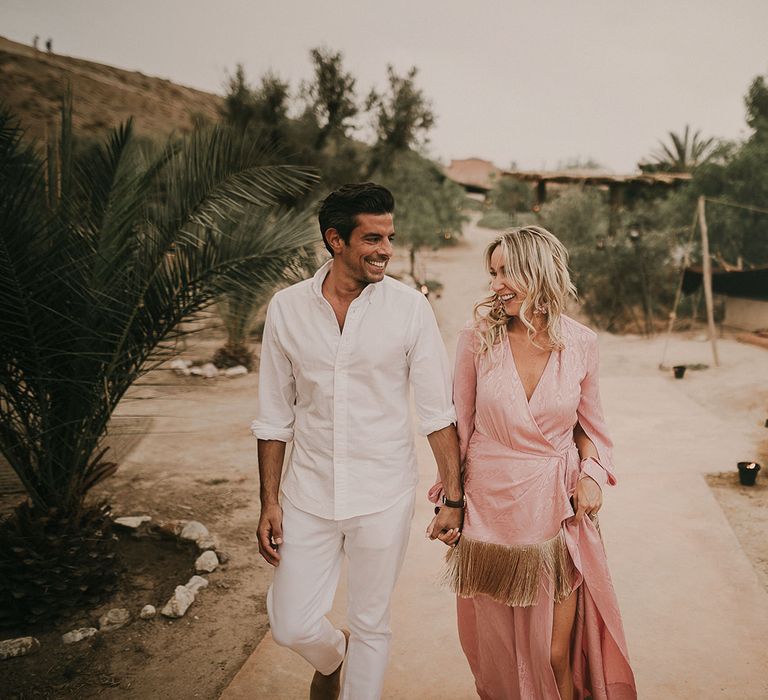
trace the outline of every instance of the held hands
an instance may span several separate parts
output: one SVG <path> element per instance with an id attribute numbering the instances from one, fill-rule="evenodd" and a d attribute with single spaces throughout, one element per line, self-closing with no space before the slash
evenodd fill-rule
<path id="1" fill-rule="evenodd" d="M 259 551 L 263 558 L 272 566 L 278 566 L 280 560 L 279 547 L 282 543 L 282 508 L 276 504 L 263 507 L 260 515 L 257 532 Z"/>
<path id="2" fill-rule="evenodd" d="M 584 476 L 579 479 L 573 498 L 575 514 L 575 522 L 579 524 L 585 514 L 592 519 L 598 512 L 602 505 L 602 490 L 595 480 L 588 476 Z"/>
<path id="3" fill-rule="evenodd" d="M 437 539 L 449 546 L 453 546 L 457 544 L 461 534 L 461 528 L 463 520 L 463 508 L 456 508 L 441 506 L 439 511 L 431 521 L 426 530 L 426 536 L 431 540 Z"/>

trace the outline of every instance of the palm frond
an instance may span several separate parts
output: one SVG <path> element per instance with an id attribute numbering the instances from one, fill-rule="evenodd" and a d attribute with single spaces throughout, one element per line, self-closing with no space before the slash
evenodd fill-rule
<path id="1" fill-rule="evenodd" d="M 318 237 L 308 211 L 298 212 L 250 207 L 235 221 L 226 222 L 222 230 L 222 257 L 226 259 L 245 258 L 257 252 L 258 256 L 242 267 L 241 274 L 227 278 L 218 283 L 221 290 L 219 301 L 220 314 L 228 335 L 228 344 L 236 346 L 244 343 L 256 314 L 265 301 L 269 293 L 278 285 L 291 284 L 312 274 L 316 265 L 316 258 L 314 246 Z M 259 250 L 250 252 L 242 249 L 243 242 L 250 246 L 252 241 L 259 241 Z"/>
<path id="2" fill-rule="evenodd" d="M 264 213 L 259 210 L 303 192 L 317 177 L 307 168 L 262 164 L 259 149 L 238 142 L 226 129 L 214 128 L 198 132 L 147 160 L 134 144 L 130 121 L 115 131 L 102 149 L 73 165 L 67 132 L 71 121 L 65 116 L 55 173 L 71 172 L 52 209 L 46 206 L 45 165 L 23 144 L 7 110 L 0 113 L 0 449 L 22 480 L 34 501 L 42 506 L 76 507 L 89 487 L 113 471 L 97 450 L 112 412 L 131 384 L 165 351 L 180 322 L 209 305 L 227 287 L 262 289 L 278 281 L 295 252 L 310 242 L 309 228 L 281 215 Z M 245 206 L 254 218 L 272 216 L 273 225 L 255 229 L 236 225 Z"/>
<path id="3" fill-rule="evenodd" d="M 652 155 L 656 166 L 661 170 L 669 172 L 689 172 L 708 161 L 714 153 L 715 139 L 711 138 L 702 141 L 699 130 L 690 135 L 690 126 L 686 125 L 682 135 L 672 132 L 668 132 L 669 144 L 660 141 L 657 149 Z"/>

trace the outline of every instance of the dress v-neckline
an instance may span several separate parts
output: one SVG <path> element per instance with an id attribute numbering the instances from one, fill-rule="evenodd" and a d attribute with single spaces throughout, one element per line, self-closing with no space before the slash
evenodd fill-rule
<path id="1" fill-rule="evenodd" d="M 550 351 L 545 365 L 537 381 L 529 398 L 526 393 L 525 387 L 518 369 L 516 361 L 508 335 L 507 334 L 506 342 L 506 346 L 509 353 L 517 380 L 522 390 L 523 397 L 525 398 L 527 406 L 530 408 L 532 402 L 535 397 L 551 363 L 554 351 Z"/>

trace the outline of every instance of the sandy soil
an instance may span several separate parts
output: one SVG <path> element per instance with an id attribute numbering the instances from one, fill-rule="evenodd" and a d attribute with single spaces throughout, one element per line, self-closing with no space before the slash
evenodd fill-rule
<path id="1" fill-rule="evenodd" d="M 763 586 L 768 590 L 768 523 L 768 480 L 764 473 L 762 479 L 758 478 L 755 485 L 751 487 L 740 485 L 737 473 L 733 471 L 707 475 L 707 481 L 731 525 L 744 551 L 748 555 Z M 768 451 L 764 450 L 761 465 L 768 464 Z"/>
<path id="2" fill-rule="evenodd" d="M 86 642 L 66 652 L 71 658 L 57 661 L 74 678 L 87 666 L 93 682 L 71 694 L 51 688 L 17 697 L 107 697 L 184 699 L 194 697 L 215 700 L 264 635 L 267 626 L 264 597 L 272 573 L 257 554 L 254 537 L 258 514 L 258 483 L 254 441 L 247 429 L 256 407 L 256 374 L 234 379 L 183 378 L 167 370 L 150 374 L 120 405 L 113 423 L 112 442 L 122 468 L 102 489 L 102 495 L 110 497 L 117 515 L 148 514 L 158 519 L 181 518 L 200 520 L 219 536 L 231 562 L 209 576 L 211 584 L 182 621 L 137 621 L 109 635 L 107 643 Z M 669 380 L 674 390 L 685 392 L 694 402 L 727 416 L 727 429 L 738 423 L 756 455 L 734 455 L 733 469 L 738 459 L 761 459 L 765 469 L 756 489 L 747 491 L 733 483 L 732 472 L 710 478 L 710 484 L 765 586 L 768 577 L 768 556 L 763 537 L 768 514 L 768 457 L 763 426 L 768 406 L 768 388 L 754 381 L 768 365 L 766 351 L 727 340 L 721 344 L 722 368 L 688 373 L 683 381 Z M 433 302 L 446 342 L 452 354 L 457 330 L 466 322 L 468 301 L 483 292 L 483 275 L 478 251 L 494 233 L 468 225 L 466 240 L 455 247 L 422 255 L 419 274 L 454 288 Z M 658 375 L 666 339 L 602 336 L 602 369 L 610 375 L 631 373 L 640 382 Z M 676 335 L 666 348 L 665 364 L 711 363 L 708 345 L 699 333 Z M 216 329 L 199 334 L 181 354 L 187 359 L 208 358 L 223 340 Z M 41 655 L 23 661 L 41 674 L 45 657 Z M 156 584 L 158 599 L 165 595 L 162 582 Z M 165 568 L 146 562 L 147 572 Z M 392 271 L 403 272 L 404 259 Z M 457 289 L 464 302 L 457 309 Z M 3 671 L 23 660 L 13 660 Z"/>

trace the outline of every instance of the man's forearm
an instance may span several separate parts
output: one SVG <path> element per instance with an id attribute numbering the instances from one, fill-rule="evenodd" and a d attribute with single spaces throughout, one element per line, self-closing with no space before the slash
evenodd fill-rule
<path id="1" fill-rule="evenodd" d="M 443 487 L 445 497 L 450 500 L 460 500 L 463 493 L 461 479 L 459 453 L 459 443 L 455 425 L 450 425 L 427 436 L 436 461 Z"/>
<path id="2" fill-rule="evenodd" d="M 282 469 L 285 455 L 286 443 L 278 440 L 264 440 L 258 439 L 258 455 L 260 482 L 260 498 L 262 506 L 277 504 L 279 500 L 279 492 Z"/>

